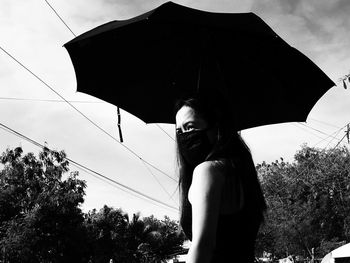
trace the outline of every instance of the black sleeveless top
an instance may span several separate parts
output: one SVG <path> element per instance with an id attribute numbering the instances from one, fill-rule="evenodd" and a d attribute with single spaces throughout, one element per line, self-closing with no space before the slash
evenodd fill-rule
<path id="1" fill-rule="evenodd" d="M 229 213 L 227 209 L 225 213 L 221 210 L 219 215 L 216 236 L 216 245 L 210 263 L 254 263 L 254 254 L 255 242 L 258 231 L 263 218 L 262 212 L 265 208 L 261 208 L 259 202 L 264 202 L 261 198 L 259 191 L 261 191 L 258 179 L 253 177 L 245 172 L 239 167 L 235 167 L 234 161 L 226 159 L 219 159 L 219 162 L 223 161 L 223 165 L 225 176 L 225 182 L 221 198 L 230 200 L 231 199 L 237 201 L 235 212 Z M 185 209 L 189 212 L 190 216 L 182 228 L 188 238 L 192 240 L 191 222 L 192 220 L 191 205 L 187 200 Z"/>
<path id="2" fill-rule="evenodd" d="M 236 213 L 227 215 L 219 215 L 216 242 L 216 248 L 214 249 L 213 256 L 211 263 L 227 262 L 244 263 L 254 263 L 254 250 L 255 240 L 260 222 L 255 218 L 251 218 L 250 213 L 247 211 L 242 210 Z"/>
<path id="3" fill-rule="evenodd" d="M 222 198 L 234 198 L 237 202 L 239 207 L 236 212 L 229 214 L 220 214 L 218 220 L 216 239 L 216 245 L 211 263 L 225 262 L 246 263 L 254 263 L 254 250 L 256 237 L 260 224 L 262 218 L 258 215 L 251 202 L 250 189 L 244 189 L 243 185 L 244 176 L 240 170 L 240 169 L 235 168 L 233 163 L 230 164 L 226 163 L 225 179 L 225 183 L 228 188 L 222 190 Z M 244 183 L 248 188 L 247 182 Z"/>
<path id="4" fill-rule="evenodd" d="M 240 170 L 234 167 L 233 163 L 229 164 L 224 161 L 226 186 L 222 191 L 222 198 L 233 198 L 239 202 L 239 208 L 236 212 L 228 214 L 219 214 L 216 237 L 216 246 L 213 252 L 211 263 L 228 263 L 232 262 L 237 263 L 254 263 L 254 250 L 256 237 L 262 218 L 256 211 L 256 204 L 252 204 L 254 201 L 252 197 L 252 190 L 253 186 L 246 181 L 243 183 L 242 181 L 246 179 Z M 243 184 L 247 187 L 252 187 L 248 189 L 244 189 Z"/>

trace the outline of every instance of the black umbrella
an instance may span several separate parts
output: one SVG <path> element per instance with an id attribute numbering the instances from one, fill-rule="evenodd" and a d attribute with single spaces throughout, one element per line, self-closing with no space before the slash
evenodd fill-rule
<path id="1" fill-rule="evenodd" d="M 97 97 L 120 107 L 148 123 L 174 123 L 173 104 L 178 98 L 199 94 L 224 103 L 232 114 L 235 127 L 239 130 L 257 126 L 285 122 L 304 121 L 314 105 L 334 84 L 311 60 L 283 40 L 261 19 L 253 13 L 214 13 L 202 11 L 167 2 L 151 11 L 131 19 L 111 22 L 100 26 L 77 37 L 65 45 L 73 62 L 77 80 L 77 90 Z"/>

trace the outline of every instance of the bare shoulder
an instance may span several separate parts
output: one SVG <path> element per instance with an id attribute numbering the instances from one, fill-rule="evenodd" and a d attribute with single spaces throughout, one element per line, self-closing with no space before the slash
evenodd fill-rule
<path id="1" fill-rule="evenodd" d="M 197 166 L 194 170 L 193 175 L 192 182 L 188 194 L 189 200 L 192 205 L 197 204 L 202 205 L 206 203 L 202 200 L 220 200 L 220 196 L 224 185 L 225 179 L 224 169 L 222 163 L 218 161 L 205 161 Z"/>
<path id="2" fill-rule="evenodd" d="M 214 181 L 218 183 L 222 183 L 224 181 L 225 169 L 225 164 L 223 161 L 219 160 L 220 161 L 206 161 L 199 164 L 194 170 L 193 174 L 193 178 L 194 180 L 198 179 L 203 180 Z"/>
<path id="3" fill-rule="evenodd" d="M 223 175 L 225 170 L 226 163 L 225 160 L 215 160 L 213 161 L 205 161 L 196 166 L 194 170 L 194 173 L 210 173 L 219 174 Z"/>

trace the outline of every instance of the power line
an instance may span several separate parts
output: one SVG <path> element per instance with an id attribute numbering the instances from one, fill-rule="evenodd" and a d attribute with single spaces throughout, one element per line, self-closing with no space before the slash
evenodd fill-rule
<path id="1" fill-rule="evenodd" d="M 145 167 L 156 181 L 163 190 L 175 204 L 178 205 L 173 198 L 173 197 L 165 188 L 157 178 L 151 170 L 147 165 L 143 163 Z"/>
<path id="2" fill-rule="evenodd" d="M 305 124 L 301 122 L 298 122 L 299 124 L 311 129 L 316 131 L 324 135 L 330 136 L 330 135 L 324 132 L 314 128 Z M 339 138 L 334 138 L 337 139 Z"/>
<path id="3" fill-rule="evenodd" d="M 332 138 L 328 143 L 325 148 L 326 148 L 333 142 L 334 138 Z M 339 136 L 337 135 L 343 130 L 341 129 L 340 129 L 337 131 L 335 136 Z"/>
<path id="4" fill-rule="evenodd" d="M 302 176 L 306 171 L 307 170 L 308 170 L 310 165 L 314 163 L 316 160 L 317 156 L 316 155 L 312 161 L 311 159 L 311 161 L 304 170 L 300 172 L 297 176 L 287 181 L 289 182 L 286 183 L 290 184 L 294 182 Z M 337 148 L 339 144 L 343 141 L 346 136 L 346 133 L 331 150 L 332 151 Z M 284 191 L 286 187 L 283 187 L 276 192 L 278 194 L 283 191 Z"/>
<path id="5" fill-rule="evenodd" d="M 314 163 L 317 157 L 316 155 L 315 158 L 308 164 L 306 168 L 295 177 L 291 179 L 287 180 L 286 179 L 286 184 L 291 185 L 289 184 L 293 183 L 300 178 L 300 176 L 304 174 L 308 169 L 309 171 L 309 166 L 313 163 Z M 281 192 L 282 192 L 288 187 L 286 186 L 282 187 L 277 191 L 273 188 L 266 184 L 266 186 L 268 186 L 273 193 L 279 197 Z M 344 139 L 346 137 L 346 133 L 345 136 L 339 140 L 339 141 L 335 147 L 333 147 L 331 151 L 335 150 L 338 146 Z M 303 183 L 312 187 L 313 185 L 303 180 Z M 284 206 L 284 204 L 280 197 L 281 205 Z M 346 124 L 345 127 L 347 126 Z"/>
<path id="6" fill-rule="evenodd" d="M 22 101 L 27 101 L 44 102 L 54 102 L 65 103 L 65 101 L 63 100 L 45 99 L 36 99 L 26 98 L 8 97 L 0 97 L 0 100 L 5 100 Z M 101 101 L 71 101 L 71 100 L 68 102 L 73 103 L 104 103 Z"/>
<path id="7" fill-rule="evenodd" d="M 308 130 L 297 125 L 293 123 L 291 123 L 292 125 L 300 129 L 304 130 L 304 131 L 313 135 L 321 139 L 323 139 L 323 137 L 319 137 L 321 136 L 314 134 L 316 133 L 311 132 Z"/>
<path id="8" fill-rule="evenodd" d="M 314 130 L 322 134 L 327 135 L 326 139 L 312 132 L 297 125 L 292 123 L 291 124 L 298 128 L 303 130 L 321 139 L 322 140 L 317 143 L 316 143 L 314 147 L 318 144 L 326 140 L 331 137 L 332 139 L 327 145 L 326 147 L 330 144 L 332 140 L 337 139 L 335 140 L 339 140 L 338 136 L 337 138 L 336 136 L 340 133 L 338 132 L 344 128 L 345 127 L 338 129 L 340 130 L 332 133 L 333 134 L 328 134 L 324 132 L 309 126 L 303 123 L 299 122 L 298 123 L 298 124 L 310 129 Z M 335 134 L 337 135 L 334 135 Z"/>
<path id="9" fill-rule="evenodd" d="M 172 198 L 178 190 L 179 189 L 179 185 L 177 185 L 175 189 L 171 195 Z"/>
<path id="10" fill-rule="evenodd" d="M 86 166 L 79 163 L 71 159 L 66 157 L 65 159 L 74 165 L 78 166 L 79 167 L 85 171 L 89 171 L 89 174 L 93 173 L 93 174 L 110 182 L 111 182 L 120 189 L 128 193 L 125 189 L 133 193 L 133 194 L 137 194 L 137 197 L 148 200 L 150 200 L 157 203 L 177 211 L 178 209 L 161 201 L 156 199 L 141 192 L 118 182 L 115 180 L 101 174 L 91 169 Z M 49 148 L 24 135 L 12 129 L 6 125 L 2 123 L 0 123 L 0 128 L 12 134 L 24 139 L 33 144 L 41 148 L 45 147 L 51 151 Z"/>
<path id="11" fill-rule="evenodd" d="M 89 174 L 97 179 L 102 181 L 103 182 L 108 184 L 115 188 L 116 188 L 124 192 L 134 196 L 138 198 L 145 199 L 136 194 L 131 191 L 128 191 L 117 185 L 96 175 L 88 170 L 83 168 L 78 165 L 77 166 L 74 162 L 70 161 L 70 164 L 80 170 L 81 170 L 86 173 Z M 144 200 L 150 202 L 151 202 L 156 205 L 159 206 L 159 205 L 156 201 L 147 199 Z M 171 207 L 172 210 L 176 208 L 172 207 Z M 169 208 L 168 206 L 165 208 Z M 179 210 L 177 209 L 176 209 L 177 211 Z"/>
<path id="12" fill-rule="evenodd" d="M 329 142 L 327 146 L 331 143 L 331 141 L 335 138 L 339 140 L 337 144 L 330 150 L 333 151 L 334 151 L 345 138 L 348 135 L 346 134 L 340 139 L 339 139 L 333 136 L 330 137 L 334 138 Z M 349 123 L 347 124 L 337 131 L 337 134 L 343 129 L 349 125 Z M 309 165 L 315 161 L 316 157 L 311 161 L 311 163 Z"/>
<path id="13" fill-rule="evenodd" d="M 68 158 L 66 158 L 68 161 L 73 163 L 105 179 L 113 183 L 118 186 L 126 189 L 141 196 L 146 198 L 147 199 L 162 205 L 175 210 L 179 210 L 175 207 L 167 204 L 166 203 L 154 198 L 139 191 L 120 183 L 114 180 L 95 171 L 70 159 Z"/>
<path id="14" fill-rule="evenodd" d="M 332 151 L 338 147 L 338 146 L 344 139 L 347 135 L 346 133 L 341 139 L 336 138 L 337 137 L 331 136 L 335 133 L 337 133 L 337 134 L 343 129 L 349 125 L 350 123 L 348 123 L 337 131 L 330 135 L 326 138 L 322 139 L 322 141 L 327 139 L 330 137 L 334 138 L 338 139 L 339 140 L 337 144 L 333 147 L 331 151 Z M 294 182 L 300 178 L 306 171 L 307 170 L 308 170 L 310 165 L 315 162 L 315 161 L 317 157 L 316 155 L 315 158 L 312 160 L 311 161 L 304 170 L 303 170 L 295 177 L 289 180 L 286 181 L 288 181 L 287 183 L 289 184 Z M 283 187 L 278 190 L 279 191 L 274 191 L 278 196 L 280 192 L 284 191 L 286 187 Z M 306 184 L 311 185 L 305 182 L 303 182 Z M 320 140 L 319 144 L 321 142 Z M 329 145 L 328 143 L 327 147 Z"/>
<path id="15" fill-rule="evenodd" d="M 60 20 L 68 29 L 72 34 L 75 38 L 77 36 L 71 29 L 68 25 L 62 18 L 49 2 L 46 0 L 44 0 L 55 14 Z M 156 124 L 158 128 L 162 130 L 165 134 L 173 140 L 175 139 L 167 133 L 160 125 Z"/>
<path id="16" fill-rule="evenodd" d="M 164 132 L 168 137 L 174 141 L 176 140 L 168 133 L 158 124 L 155 125 Z"/>
<path id="17" fill-rule="evenodd" d="M 62 18 L 55 9 L 47 0 L 45 0 L 45 1 L 51 9 L 60 20 L 68 29 L 73 35 L 75 38 L 76 36 L 76 35 L 71 29 L 68 25 Z M 169 135 L 159 124 L 156 124 L 158 128 L 162 130 L 165 134 L 173 140 L 175 139 Z M 149 165 L 159 171 L 156 167 L 146 162 Z M 176 180 L 175 179 L 171 177 L 166 174 L 164 175 L 168 176 L 171 179 L 175 181 L 176 183 Z M 142 162 L 142 159 L 138 156 L 141 160 Z M 120 143 L 119 141 L 116 142 Z M 124 144 L 121 145 L 125 146 Z M 163 174 L 165 173 L 163 172 L 162 172 Z M 112 137 L 115 139 L 113 136 Z"/>
<path id="18" fill-rule="evenodd" d="M 120 144 L 123 147 L 135 156 L 164 175 L 175 182 L 177 181 L 172 177 L 152 164 L 145 160 L 141 157 L 134 151 L 130 148 L 124 144 L 120 142 L 113 136 L 102 128 L 78 109 L 71 103 L 55 90 L 37 75 L 8 52 L 2 47 L 0 45 L 0 49 L 17 63 L 42 83 L 58 96 L 74 109 L 76 111 L 92 124 L 101 131 L 113 140 Z"/>
<path id="19" fill-rule="evenodd" d="M 71 29 L 65 22 L 61 17 L 56 11 L 50 4 L 47 0 L 44 1 L 47 3 L 47 4 L 52 10 L 61 21 L 72 34 L 76 37 L 75 33 L 71 30 Z"/>
<path id="20" fill-rule="evenodd" d="M 157 182 L 163 190 L 164 191 L 168 194 L 170 198 L 174 201 L 172 198 L 172 195 L 170 195 L 163 185 L 160 182 L 152 172 L 143 160 L 140 158 L 142 162 L 146 168 L 153 177 Z M 75 33 L 73 32 L 69 26 L 65 22 L 58 13 L 53 7 L 54 6 L 50 5 L 48 1 L 46 0 L 45 1 L 53 11 L 56 15 L 59 18 L 75 37 L 76 37 Z M 164 133 L 174 141 L 174 138 L 173 138 L 158 124 L 156 124 L 158 128 L 162 130 Z M 119 131 L 120 133 L 120 125 L 118 120 L 118 125 Z M 119 113 L 119 107 L 118 110 L 118 116 L 120 116 Z M 174 180 L 172 177 L 170 178 Z"/>
<path id="21" fill-rule="evenodd" d="M 314 147 L 320 143 L 326 140 L 331 137 L 332 137 L 332 140 L 329 141 L 325 148 L 328 147 L 331 142 L 336 138 L 338 140 L 339 140 L 338 137 L 337 137 L 340 132 L 341 131 L 348 125 L 343 126 L 345 127 L 340 128 L 336 131 L 334 132 L 330 135 L 318 142 L 312 147 Z"/>
<path id="22" fill-rule="evenodd" d="M 338 147 L 338 146 L 344 139 L 347 135 L 346 134 L 342 137 L 341 141 L 340 139 L 339 142 L 335 145 L 337 146 L 333 146 L 335 147 L 331 150 L 333 150 Z"/>
<path id="23" fill-rule="evenodd" d="M 326 122 L 312 118 L 309 118 L 309 119 L 323 124 L 336 128 L 341 128 L 337 126 L 329 123 L 327 122 Z"/>

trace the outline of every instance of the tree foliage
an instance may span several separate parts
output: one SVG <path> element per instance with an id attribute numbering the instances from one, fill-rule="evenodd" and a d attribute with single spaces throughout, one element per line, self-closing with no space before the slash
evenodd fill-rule
<path id="1" fill-rule="evenodd" d="M 0 162 L 2 166 L 0 173 L 0 262 L 22 263 L 41 262 L 108 262 L 112 259 L 116 262 L 140 263 L 157 262 L 163 262 L 175 252 L 180 250 L 185 237 L 178 229 L 178 223 L 166 217 L 162 221 L 151 216 L 142 219 L 138 213 L 131 218 L 120 209 L 105 206 L 100 210 L 93 210 L 85 214 L 81 211 L 80 206 L 84 201 L 86 183 L 78 178 L 78 172 L 69 172 L 69 164 L 63 151 L 54 151 L 44 148 L 39 154 L 38 159 L 33 153 L 23 154 L 23 150 L 19 147 L 12 150 L 8 149 L 0 156 Z"/>
<path id="2" fill-rule="evenodd" d="M 258 165 L 257 169 L 268 206 L 268 210 L 265 223 L 259 232 L 258 241 L 258 251 L 266 250 L 273 253 L 279 257 L 283 257 L 287 254 L 292 254 L 311 257 L 313 247 L 317 256 L 322 257 L 342 241 L 350 242 L 350 157 L 349 150 L 345 147 L 327 150 L 314 148 L 303 145 L 301 149 L 295 154 L 293 163 L 285 162 L 282 158 L 270 164 L 264 162 Z"/>
<path id="3" fill-rule="evenodd" d="M 20 147 L 13 150 L 7 150 L 2 155 L 0 160 L 3 167 L 0 173 L 0 246 L 3 259 L 13 262 L 67 262 L 73 259 L 77 262 L 83 261 L 83 252 L 79 243 L 83 242 L 81 223 L 83 222 L 83 215 L 79 206 L 83 201 L 85 182 L 77 178 L 77 173 L 71 173 L 64 181 L 62 178 L 63 174 L 69 171 L 65 153 L 54 151 L 44 148 L 37 159 L 31 152 L 25 155 Z"/>
<path id="4" fill-rule="evenodd" d="M 109 262 L 110 259 L 113 259 L 117 262 L 128 262 L 127 259 L 129 254 L 125 247 L 125 238 L 128 226 L 127 217 L 121 209 L 114 209 L 105 205 L 98 213 L 95 209 L 85 215 L 85 220 L 84 224 L 87 232 L 89 243 L 90 259 L 94 262 Z"/>
<path id="5" fill-rule="evenodd" d="M 105 205 L 98 213 L 95 209 L 86 215 L 85 224 L 88 231 L 89 240 L 91 240 L 90 246 L 92 250 L 91 259 L 95 262 L 107 262 L 107 259 L 112 259 L 116 262 L 145 263 L 165 262 L 173 254 L 181 249 L 184 239 L 184 235 L 178 231 L 178 223 L 166 217 L 162 220 L 158 220 L 153 216 L 141 218 L 139 214 L 133 214 L 132 219 L 120 209 L 114 209 Z"/>

